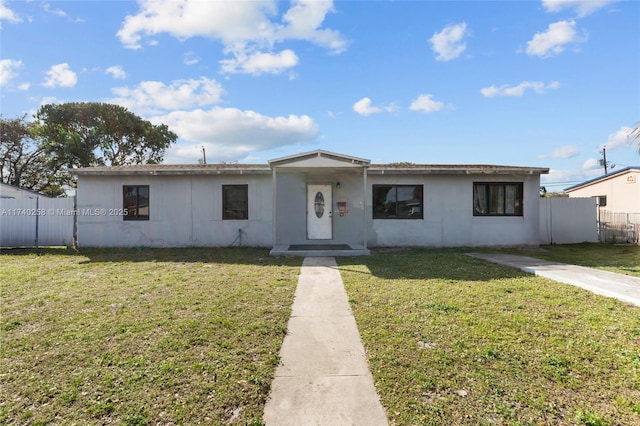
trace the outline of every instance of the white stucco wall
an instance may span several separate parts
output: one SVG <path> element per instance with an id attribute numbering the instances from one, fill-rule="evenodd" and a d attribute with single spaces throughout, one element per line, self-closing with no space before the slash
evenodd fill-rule
<path id="1" fill-rule="evenodd" d="M 270 175 L 189 175 L 167 176 L 139 175 L 135 176 L 80 176 L 78 180 L 78 245 L 86 247 L 139 247 L 224 246 L 241 242 L 236 239 L 242 230 L 241 245 L 270 247 L 272 242 L 272 196 Z M 109 215 L 109 209 L 121 210 L 123 206 L 122 193 L 124 185 L 149 185 L 150 197 L 150 219 L 146 221 L 125 221 L 121 215 Z M 222 184 L 248 184 L 249 220 L 222 220 Z M 93 216 L 83 215 L 82 211 L 105 209 L 107 213 Z"/>
<path id="2" fill-rule="evenodd" d="M 607 196 L 607 205 L 603 207 L 606 211 L 624 213 L 640 213 L 640 170 L 632 169 L 627 171 L 603 180 L 575 190 L 567 191 L 572 199 L 575 197 L 579 198 L 603 196 Z"/>
<path id="3" fill-rule="evenodd" d="M 534 245 L 539 244 L 539 175 L 525 175 L 521 176 L 505 175 L 370 175 L 368 179 L 370 186 L 367 198 L 370 230 L 368 237 L 370 246 L 416 246 L 439 247 L 471 246 Z M 375 184 L 398 184 L 423 185 L 424 219 L 371 219 L 372 204 L 371 186 Z M 523 217 L 487 217 L 473 216 L 473 182 L 523 182 Z"/>
<path id="4" fill-rule="evenodd" d="M 360 245 L 364 244 L 363 182 L 362 174 L 338 172 L 329 174 L 313 174 L 311 171 L 307 173 L 281 172 L 277 174 L 277 206 L 276 246 L 285 246 L 291 244 L 302 244 L 316 242 L 323 242 L 323 240 L 309 240 L 307 236 L 306 221 L 307 185 L 311 183 L 331 184 L 333 188 L 332 193 L 333 198 L 330 202 L 332 214 L 333 243 L 342 243 Z M 348 213 L 341 216 L 337 213 L 337 202 L 347 202 Z M 337 182 L 340 182 L 340 188 L 336 187 Z"/>
<path id="5" fill-rule="evenodd" d="M 369 175 L 363 212 L 361 193 L 362 176 L 355 175 L 297 176 L 284 174 L 278 177 L 278 244 L 305 242 L 306 181 L 341 182 L 341 188 L 334 193 L 334 201 L 348 201 L 349 214 L 334 219 L 334 242 L 360 242 L 363 234 L 362 221 L 366 215 L 367 239 L 369 246 L 424 246 L 428 247 L 537 245 L 539 241 L 539 175 L 412 175 Z M 103 176 L 83 175 L 79 177 L 77 197 L 78 212 L 105 208 L 107 214 L 95 216 L 78 215 L 78 245 L 86 247 L 144 247 L 227 246 L 234 243 L 242 230 L 242 245 L 271 247 L 273 243 L 273 206 L 272 175 L 171 175 Z M 424 219 L 372 219 L 372 187 L 376 184 L 422 184 L 424 189 Z M 473 217 L 473 182 L 523 182 L 523 215 L 519 217 Z M 150 185 L 150 221 L 125 221 L 121 215 L 108 215 L 109 209 L 122 210 L 122 185 Z M 248 184 L 249 220 L 222 220 L 222 184 Z"/>
<path id="6" fill-rule="evenodd" d="M 540 198 L 540 244 L 569 244 L 587 242 L 598 242 L 598 226 L 596 198 Z"/>

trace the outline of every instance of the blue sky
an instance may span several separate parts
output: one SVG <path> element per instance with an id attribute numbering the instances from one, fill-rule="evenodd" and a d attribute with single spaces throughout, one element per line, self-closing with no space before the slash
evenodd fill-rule
<path id="1" fill-rule="evenodd" d="M 217 1 L 0 1 L 0 66 L 1 112 L 5 119 L 33 113 L 43 104 L 84 101 L 116 103 L 155 123 L 165 123 L 180 136 L 177 144 L 166 153 L 165 163 L 197 163 L 204 145 L 208 162 L 263 163 L 270 159 L 320 149 L 366 158 L 375 163 L 407 161 L 430 164 L 494 164 L 550 167 L 552 173 L 542 178 L 549 190 L 559 190 L 602 173 L 599 151 L 606 145 L 608 159 L 619 167 L 640 164 L 640 156 L 628 142 L 627 133 L 640 119 L 640 2 L 599 0 L 485 1 Z"/>

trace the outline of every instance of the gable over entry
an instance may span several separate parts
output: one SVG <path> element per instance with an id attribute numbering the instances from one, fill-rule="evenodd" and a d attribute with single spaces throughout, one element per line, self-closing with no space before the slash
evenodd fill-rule
<path id="1" fill-rule="evenodd" d="M 367 171 L 370 161 L 365 159 L 343 155 L 321 150 L 290 156 L 268 161 L 272 172 L 273 212 L 273 244 L 272 255 L 301 252 L 308 254 L 312 252 L 356 255 L 368 253 L 367 245 L 366 206 Z"/>

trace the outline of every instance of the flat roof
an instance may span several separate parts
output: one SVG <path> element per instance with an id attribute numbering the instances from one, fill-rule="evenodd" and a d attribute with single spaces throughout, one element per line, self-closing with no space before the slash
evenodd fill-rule
<path id="1" fill-rule="evenodd" d="M 218 164 L 193 164 L 189 165 L 171 164 L 155 164 L 112 166 L 105 166 L 81 168 L 69 170 L 69 173 L 82 176 L 87 175 L 183 175 L 191 174 L 196 175 L 250 174 L 272 174 L 271 167 L 267 164 L 247 164 L 222 163 Z M 368 168 L 368 174 L 376 175 L 393 174 L 461 174 L 467 175 L 474 174 L 497 174 L 501 175 L 512 174 L 545 174 L 549 173 L 549 168 L 513 166 L 493 165 L 439 165 L 404 163 L 391 163 L 389 164 L 371 164 Z"/>
<path id="2" fill-rule="evenodd" d="M 271 174 L 271 170 L 269 166 L 265 164 L 247 164 L 225 163 L 219 163 L 215 164 L 154 164 L 111 166 L 104 166 L 80 168 L 68 170 L 69 173 L 77 175 L 185 175 L 189 174 L 206 175 L 237 174 Z"/>
<path id="3" fill-rule="evenodd" d="M 369 168 L 369 174 L 463 174 L 467 175 L 472 174 L 546 174 L 549 172 L 549 168 L 516 166 L 492 165 L 469 165 L 424 164 L 402 163 L 391 163 L 389 164 L 372 164 Z"/>

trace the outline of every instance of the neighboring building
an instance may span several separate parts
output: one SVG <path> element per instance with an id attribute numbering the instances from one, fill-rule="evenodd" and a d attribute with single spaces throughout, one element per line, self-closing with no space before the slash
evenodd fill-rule
<path id="1" fill-rule="evenodd" d="M 597 198 L 597 203 L 600 208 L 608 211 L 620 213 L 640 213 L 640 167 L 627 167 L 565 189 L 565 192 L 569 194 L 569 197 L 579 197 L 584 198 L 593 197 Z"/>
<path id="2" fill-rule="evenodd" d="M 600 242 L 606 242 L 640 244 L 640 167 L 626 167 L 616 171 L 565 189 L 570 198 L 596 198 L 597 209 L 598 237 Z"/>
<path id="3" fill-rule="evenodd" d="M 85 168 L 73 170 L 78 176 L 77 205 L 77 237 L 79 246 L 157 246 L 161 247 L 241 245 L 271 247 L 274 254 L 330 250 L 335 254 L 366 254 L 371 246 L 422 246 L 426 247 L 539 245 L 539 197 L 540 175 L 548 173 L 547 168 L 473 165 L 420 165 L 405 163 L 376 165 L 365 159 L 319 150 L 272 160 L 264 165 L 214 164 L 200 165 L 147 165 Z"/>
<path id="4" fill-rule="evenodd" d="M 28 189 L 27 189 L 1 182 L 0 181 L 0 199 L 35 199 L 39 197 L 48 198 L 52 198 L 48 196 Z"/>

